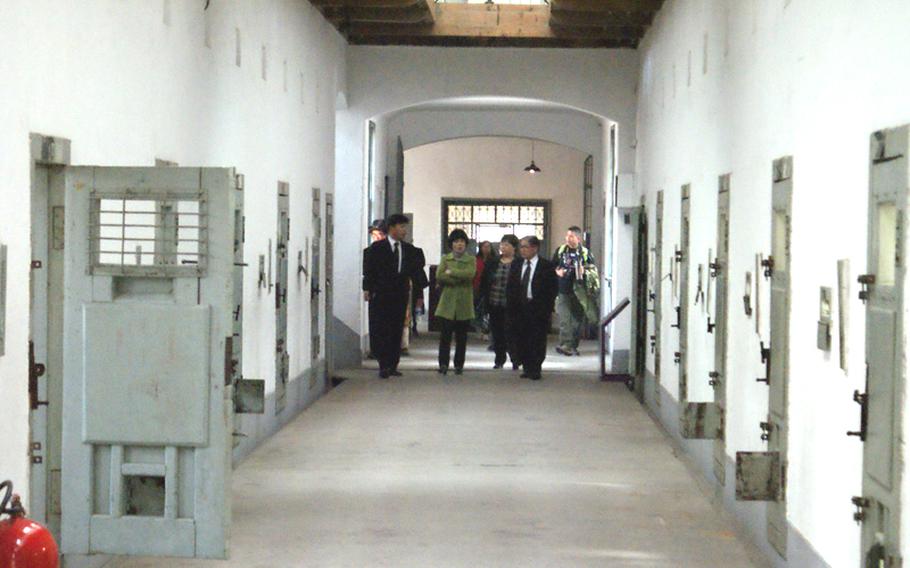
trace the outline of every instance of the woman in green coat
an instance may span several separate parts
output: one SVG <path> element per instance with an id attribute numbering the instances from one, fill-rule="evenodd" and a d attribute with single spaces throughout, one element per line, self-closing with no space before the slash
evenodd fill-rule
<path id="1" fill-rule="evenodd" d="M 452 336 L 454 332 L 456 342 L 454 364 L 456 374 L 462 374 L 464 365 L 468 330 L 474 317 L 473 294 L 473 281 L 476 269 L 476 262 L 473 256 L 465 254 L 468 238 L 462 229 L 454 229 L 448 237 L 448 243 L 452 252 L 443 257 L 436 271 L 436 281 L 442 291 L 435 313 L 441 324 L 441 330 L 439 350 L 439 373 L 444 374 L 448 372 Z"/>

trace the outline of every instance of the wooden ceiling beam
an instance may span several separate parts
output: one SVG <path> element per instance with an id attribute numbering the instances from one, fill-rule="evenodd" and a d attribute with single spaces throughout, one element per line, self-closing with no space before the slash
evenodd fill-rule
<path id="1" fill-rule="evenodd" d="M 329 20 L 355 45 L 519 46 L 536 47 L 636 47 L 653 15 L 640 10 L 632 12 L 591 9 L 592 6 L 603 7 L 659 6 L 662 0 L 550 0 L 551 6 L 537 5 L 435 4 L 432 0 L 312 0 Z M 424 18 L 423 13 L 428 13 L 433 19 Z M 566 8 L 580 8 L 575 11 Z"/>
<path id="2" fill-rule="evenodd" d="M 388 9 L 405 9 L 423 6 L 427 9 L 431 9 L 433 4 L 432 0 L 309 0 L 311 4 L 318 8 L 330 7 L 333 8 L 365 8 Z"/>
<path id="3" fill-rule="evenodd" d="M 552 25 L 583 27 L 649 26 L 653 18 L 651 15 L 643 14 L 612 14 L 600 12 L 575 12 L 559 10 L 551 11 L 550 21 Z"/>
<path id="4" fill-rule="evenodd" d="M 658 11 L 662 5 L 664 0 L 549 0 L 552 11 L 600 12 L 623 13 L 631 14 L 636 13 L 645 13 L 652 14 Z"/>
<path id="5" fill-rule="evenodd" d="M 347 7 L 322 7 L 323 15 L 337 26 L 346 22 L 366 22 L 412 24 L 432 23 L 434 19 L 434 11 L 418 7 L 400 8 Z"/>
<path id="6" fill-rule="evenodd" d="M 595 39 L 552 37 L 543 38 L 527 37 L 477 37 L 455 36 L 406 36 L 394 35 L 390 36 L 376 35 L 362 36 L 352 35 L 347 39 L 351 45 L 391 46 L 396 45 L 450 47 L 507 47 L 540 48 L 636 48 L 639 39 L 615 39 L 605 38 Z"/>

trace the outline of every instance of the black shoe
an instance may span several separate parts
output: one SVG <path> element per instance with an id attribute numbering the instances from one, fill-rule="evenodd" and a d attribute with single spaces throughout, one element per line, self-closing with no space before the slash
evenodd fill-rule
<path id="1" fill-rule="evenodd" d="M 437 369 L 437 371 L 439 374 L 446 375 L 448 371 L 448 368 L 446 367 L 441 367 Z"/>
<path id="2" fill-rule="evenodd" d="M 522 372 L 522 375 L 521 373 L 520 378 L 530 378 L 531 375 L 527 372 Z"/>
<path id="3" fill-rule="evenodd" d="M 571 352 L 570 350 L 565 348 L 561 345 L 555 348 L 556 352 L 566 356 L 571 356 Z"/>
<path id="4" fill-rule="evenodd" d="M 541 374 L 537 373 L 536 373 L 529 376 L 530 380 L 540 381 L 542 378 Z"/>
<path id="5" fill-rule="evenodd" d="M 402 373 L 396 369 L 394 369 L 388 372 L 392 376 L 394 376 L 399 377 L 397 376 L 402 376 Z"/>
<path id="6" fill-rule="evenodd" d="M 388 379 L 390 376 L 390 371 L 386 370 L 380 370 L 378 374 L 379 378 L 382 379 Z"/>
<path id="7" fill-rule="evenodd" d="M 493 369 L 495 370 L 502 369 L 504 365 L 496 363 L 498 364 L 494 364 Z"/>
<path id="8" fill-rule="evenodd" d="M 463 369 L 461 368 L 456 368 L 455 370 L 455 374 L 458 375 L 462 375 L 463 373 Z"/>

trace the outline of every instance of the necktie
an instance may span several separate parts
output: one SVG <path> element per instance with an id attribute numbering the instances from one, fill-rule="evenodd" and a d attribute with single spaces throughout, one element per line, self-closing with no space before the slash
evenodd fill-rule
<path id="1" fill-rule="evenodd" d="M 531 264 L 529 260 L 525 261 L 524 269 L 521 280 L 522 298 L 523 302 L 528 300 L 528 291 L 530 280 L 531 268 Z"/>
<path id="2" fill-rule="evenodd" d="M 395 241 L 394 246 L 394 252 L 396 260 L 397 266 L 397 272 L 400 273 L 401 271 L 401 261 L 399 243 Z"/>

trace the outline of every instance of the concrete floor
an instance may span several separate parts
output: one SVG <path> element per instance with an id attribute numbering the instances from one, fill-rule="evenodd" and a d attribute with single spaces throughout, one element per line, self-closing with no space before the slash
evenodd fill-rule
<path id="1" fill-rule="evenodd" d="M 732 531 L 730 521 L 715 510 L 685 465 L 677 459 L 666 438 L 622 384 L 599 382 L 593 374 L 551 372 L 539 383 L 519 379 L 512 371 L 479 371 L 443 378 L 431 371 L 406 371 L 404 377 L 380 382 L 369 369 L 340 373 L 349 378 L 258 449 L 235 472 L 231 558 L 228 562 L 163 559 L 117 559 L 113 567 L 368 567 L 563 567 L 567 566 L 736 568 L 764 565 L 750 561 L 751 551 Z"/>
<path id="2" fill-rule="evenodd" d="M 548 345 L 547 357 L 542 368 L 544 373 L 552 371 L 571 373 L 584 372 L 600 372 L 600 348 L 597 340 L 584 340 L 579 346 L 579 356 L 565 356 L 556 352 L 555 348 L 558 343 L 556 336 L 551 336 Z M 412 369 L 436 369 L 438 365 L 438 333 L 424 332 L 420 337 L 412 341 L 407 355 L 402 357 L 399 367 L 403 370 Z M 469 334 L 465 365 L 466 370 L 492 370 L 495 354 L 487 349 L 488 343 L 481 340 L 477 333 Z M 364 368 L 378 369 L 378 363 L 374 360 L 364 361 Z M 611 360 L 608 354 L 606 361 L 607 369 L 611 367 Z M 450 355 L 454 359 L 454 341 Z M 505 367 L 510 367 L 508 360 Z"/>

